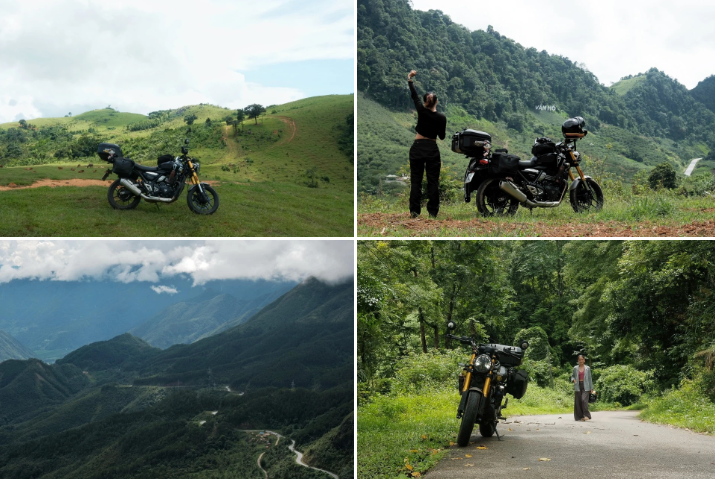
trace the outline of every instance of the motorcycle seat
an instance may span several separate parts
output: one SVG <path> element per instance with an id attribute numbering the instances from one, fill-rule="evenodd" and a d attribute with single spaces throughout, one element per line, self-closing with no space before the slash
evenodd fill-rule
<path id="1" fill-rule="evenodd" d="M 519 163 L 519 167 L 520 169 L 533 168 L 537 163 L 537 157 L 533 156 L 530 160 L 520 160 Z"/>
<path id="2" fill-rule="evenodd" d="M 159 167 L 155 167 L 145 166 L 138 164 L 135 163 L 134 168 L 140 171 L 151 172 L 157 172 L 161 169 Z"/>

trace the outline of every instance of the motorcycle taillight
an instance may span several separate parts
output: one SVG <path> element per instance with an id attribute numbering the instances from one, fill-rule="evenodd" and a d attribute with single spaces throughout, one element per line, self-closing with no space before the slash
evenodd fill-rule
<path id="1" fill-rule="evenodd" d="M 479 163 L 483 165 L 486 165 L 490 162 L 486 159 L 480 159 Z"/>

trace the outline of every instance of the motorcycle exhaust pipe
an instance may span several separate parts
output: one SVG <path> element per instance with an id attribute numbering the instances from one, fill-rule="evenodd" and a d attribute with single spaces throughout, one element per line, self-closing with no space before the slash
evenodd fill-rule
<path id="1" fill-rule="evenodd" d="M 501 181 L 499 184 L 500 189 L 501 189 L 516 199 L 522 204 L 532 208 L 551 208 L 559 206 L 561 202 L 536 202 L 529 200 L 525 194 L 517 188 L 514 184 L 509 181 Z"/>
<path id="2" fill-rule="evenodd" d="M 142 193 L 140 189 L 133 183 L 129 180 L 125 179 L 121 179 L 119 183 L 130 191 L 135 195 L 140 197 L 147 201 L 152 202 L 165 202 L 169 203 L 174 200 L 171 198 L 162 198 L 158 197 L 148 196 Z"/>

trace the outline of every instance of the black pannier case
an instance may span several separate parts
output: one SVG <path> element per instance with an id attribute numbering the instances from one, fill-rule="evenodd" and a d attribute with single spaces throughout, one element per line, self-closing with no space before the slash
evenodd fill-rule
<path id="1" fill-rule="evenodd" d="M 531 150 L 532 155 L 537 156 L 553 153 L 556 151 L 556 147 L 555 143 L 548 138 L 537 138 Z"/>
<path id="2" fill-rule="evenodd" d="M 103 161 L 109 162 L 109 155 L 113 154 L 119 157 L 123 156 L 121 149 L 118 145 L 109 143 L 100 143 L 98 146 L 97 153 Z"/>
<path id="3" fill-rule="evenodd" d="M 495 173 L 503 173 L 514 172 L 518 171 L 518 169 L 520 158 L 516 155 L 504 153 L 493 153 L 491 159 L 490 164 L 491 170 Z"/>
<path id="4" fill-rule="evenodd" d="M 498 359 L 501 364 L 506 367 L 513 367 L 521 365 L 524 355 L 524 351 L 520 347 L 497 344 L 488 344 L 487 346 L 495 349 L 497 352 Z"/>
<path id="5" fill-rule="evenodd" d="M 131 178 L 134 166 L 134 161 L 126 158 L 115 158 L 113 165 L 112 172 L 116 174 L 121 178 Z"/>
<path id="6" fill-rule="evenodd" d="M 507 393 L 512 395 L 516 399 L 521 399 L 525 395 L 527 388 L 529 380 L 528 374 L 522 370 L 517 371 L 510 377 L 508 379 L 506 390 Z"/>
<path id="7" fill-rule="evenodd" d="M 453 152 L 471 156 L 481 156 L 484 152 L 482 142 L 487 141 L 491 142 L 491 136 L 487 133 L 480 131 L 468 129 L 464 130 L 453 135 L 451 148 Z"/>

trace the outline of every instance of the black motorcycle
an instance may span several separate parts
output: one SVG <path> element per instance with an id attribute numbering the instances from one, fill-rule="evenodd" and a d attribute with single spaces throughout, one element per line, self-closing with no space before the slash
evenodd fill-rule
<path id="1" fill-rule="evenodd" d="M 182 156 L 163 155 L 159 157 L 157 167 L 142 166 L 128 158 L 124 158 L 120 147 L 116 144 L 100 143 L 97 152 L 102 160 L 112 164 L 111 168 L 107 169 L 102 179 L 104 180 L 113 173 L 120 177 L 109 186 L 108 201 L 113 208 L 123 210 L 134 209 L 142 199 L 151 203 L 173 203 L 179 198 L 187 181 L 193 185 L 188 189 L 187 200 L 189 208 L 197 214 L 213 214 L 219 206 L 219 195 L 210 185 L 200 182 L 198 175 L 200 164 L 194 159 L 188 158 L 188 138 L 181 150 Z"/>
<path id="2" fill-rule="evenodd" d="M 475 424 L 479 424 L 479 432 L 484 437 L 491 437 L 496 433 L 499 440 L 498 421 L 506 419 L 502 414 L 502 410 L 507 408 L 508 398 L 504 398 L 507 393 L 518 399 L 524 396 L 529 380 L 527 372 L 514 369 L 521 365 L 525 351 L 528 347 L 528 342 L 522 342 L 521 347 L 492 344 L 477 344 L 472 338 L 465 336 L 457 336 L 449 333 L 445 336 L 470 346 L 472 351 L 469 363 L 460 365 L 464 367 L 458 381 L 461 398 L 457 413 L 457 419 L 461 419 L 457 440 L 458 445 L 462 447 L 468 445 Z M 450 321 L 447 326 L 450 331 L 455 330 L 456 324 Z"/>
<path id="3" fill-rule="evenodd" d="M 597 182 L 589 176 L 585 176 L 580 166 L 581 156 L 576 149 L 576 142 L 587 135 L 588 131 L 583 129 L 585 122 L 580 116 L 565 121 L 562 126 L 564 142 L 554 143 L 550 138 L 537 138 L 532 149 L 533 157 L 529 160 L 521 160 L 518 156 L 509 154 L 506 149 L 496 149 L 491 153 L 491 137 L 488 133 L 467 129 L 456 133 L 452 140 L 452 150 L 466 155 L 469 161 L 464 180 L 465 202 L 470 202 L 472 192 L 476 191 L 476 203 L 478 210 L 483 216 L 514 215 L 520 205 L 529 208 L 552 208 L 560 205 L 569 190 L 569 199 L 575 212 L 599 211 L 603 206 L 603 193 Z M 578 177 L 573 174 L 572 167 L 578 172 Z"/>

